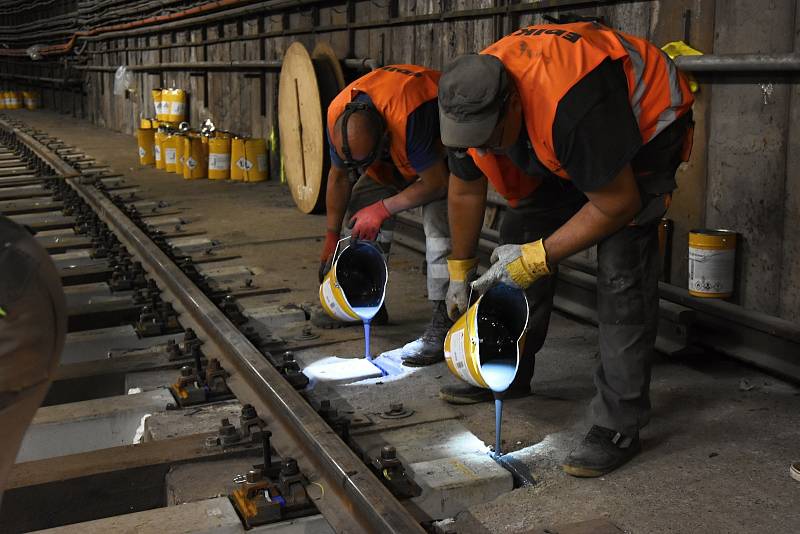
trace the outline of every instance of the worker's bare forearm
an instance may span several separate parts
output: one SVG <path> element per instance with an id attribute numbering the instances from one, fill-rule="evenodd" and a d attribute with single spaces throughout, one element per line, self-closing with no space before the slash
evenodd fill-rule
<path id="1" fill-rule="evenodd" d="M 448 171 L 443 159 L 419 174 L 421 178 L 416 181 L 397 194 L 384 200 L 384 204 L 389 213 L 395 214 L 405 210 L 414 208 L 445 197 L 447 193 Z"/>
<path id="2" fill-rule="evenodd" d="M 351 190 L 351 185 L 345 171 L 332 165 L 328 175 L 326 193 L 327 229 L 336 233 L 340 233 L 350 196 Z"/>
<path id="3" fill-rule="evenodd" d="M 469 259 L 475 257 L 481 229 L 483 225 L 487 188 L 487 180 L 483 177 L 477 180 L 466 181 L 451 175 L 449 182 L 448 199 L 448 214 L 452 246 L 451 258 L 456 259 Z"/>
<path id="4" fill-rule="evenodd" d="M 629 165 L 609 184 L 597 192 L 586 193 L 589 200 L 576 214 L 544 241 L 548 264 L 555 265 L 562 260 L 595 244 L 630 223 L 640 208 L 641 204 L 638 187 Z"/>

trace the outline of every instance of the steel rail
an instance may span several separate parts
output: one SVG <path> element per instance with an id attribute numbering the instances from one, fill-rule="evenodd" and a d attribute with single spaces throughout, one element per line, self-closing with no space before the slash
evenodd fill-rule
<path id="1" fill-rule="evenodd" d="M 143 264 L 149 274 L 173 300 L 173 304 L 181 312 L 181 322 L 191 322 L 199 336 L 218 350 L 225 368 L 230 373 L 229 386 L 241 401 L 253 404 L 268 422 L 276 448 L 284 455 L 296 458 L 304 474 L 321 488 L 319 498 L 313 501 L 335 531 L 351 533 L 404 533 L 424 532 L 419 523 L 373 474 L 316 412 L 234 325 L 152 240 L 100 191 L 78 178 L 67 178 L 67 183 L 91 206 L 98 216 L 113 230 L 117 237 Z M 0 119 L 0 127 L 8 129 L 59 172 L 69 170 L 62 165 L 55 164 L 59 157 L 30 135 Z"/>

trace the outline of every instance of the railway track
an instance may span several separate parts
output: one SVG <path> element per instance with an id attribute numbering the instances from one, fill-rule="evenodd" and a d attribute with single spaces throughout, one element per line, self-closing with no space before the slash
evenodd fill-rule
<path id="1" fill-rule="evenodd" d="M 236 302 L 237 295 L 256 295 L 277 290 L 253 288 L 247 280 L 235 287 L 218 281 L 204 267 L 223 258 L 207 254 L 211 242 L 183 228 L 180 215 L 163 202 L 143 198 L 138 188 L 74 147 L 4 116 L 0 121 L 0 212 L 33 229 L 59 268 L 68 298 L 70 341 L 46 404 L 56 408 L 62 403 L 94 397 L 99 400 L 127 373 L 138 370 L 175 372 L 169 407 L 188 416 L 201 407 L 235 397 L 243 406 L 239 425 L 226 420 L 215 433 L 177 437 L 168 442 L 152 441 L 86 451 L 70 449 L 68 442 L 52 443 L 54 434 L 38 444 L 28 435 L 2 504 L 4 531 L 33 530 L 153 508 L 159 499 L 139 503 L 133 495 L 154 484 L 136 486 L 137 468 L 160 466 L 156 473 L 173 465 L 205 458 L 252 458 L 252 468 L 239 475 L 229 497 L 246 527 L 320 513 L 336 532 L 422 532 L 419 513 L 415 518 L 394 494 L 404 494 L 374 475 L 389 465 L 364 455 L 349 439 L 349 424 L 325 403 L 314 406 L 300 391 L 307 381 L 285 346 L 265 331 L 251 328 Z M 389 447 L 383 460 L 396 462 Z"/>

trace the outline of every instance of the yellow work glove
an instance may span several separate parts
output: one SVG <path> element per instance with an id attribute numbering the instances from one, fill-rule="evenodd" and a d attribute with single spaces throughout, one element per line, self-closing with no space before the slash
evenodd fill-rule
<path id="1" fill-rule="evenodd" d="M 495 248 L 491 257 L 492 267 L 472 284 L 472 289 L 481 295 L 493 286 L 499 283 L 504 283 L 515 288 L 526 289 L 540 277 L 551 274 L 546 261 L 546 254 L 542 239 L 534 242 L 521 245 L 502 245 Z"/>
<path id="2" fill-rule="evenodd" d="M 476 278 L 476 274 L 478 262 L 478 258 L 473 258 L 464 260 L 447 259 L 448 269 L 450 278 L 446 298 L 446 305 L 448 316 L 454 321 L 465 312 L 469 304 L 469 284 Z"/>

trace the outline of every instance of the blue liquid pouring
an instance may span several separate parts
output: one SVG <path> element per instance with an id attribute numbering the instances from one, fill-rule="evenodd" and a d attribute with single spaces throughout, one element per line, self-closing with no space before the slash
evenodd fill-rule
<path id="1" fill-rule="evenodd" d="M 515 364 L 507 360 L 505 361 L 493 361 L 485 363 L 481 365 L 481 374 L 489 387 L 495 395 L 495 408 L 496 412 L 495 429 L 496 439 L 494 453 L 494 457 L 498 458 L 502 455 L 501 448 L 501 437 L 502 415 L 503 401 L 500 394 L 506 391 L 514 379 L 516 368 Z"/>
<path id="2" fill-rule="evenodd" d="M 365 340 L 365 357 L 368 362 L 373 362 L 371 355 L 371 332 L 370 325 L 371 321 L 378 312 L 380 308 L 380 304 L 379 306 L 367 307 L 354 307 L 353 310 L 362 320 L 364 326 Z M 376 365 L 381 372 L 383 376 L 387 375 L 386 371 L 380 367 Z"/>

